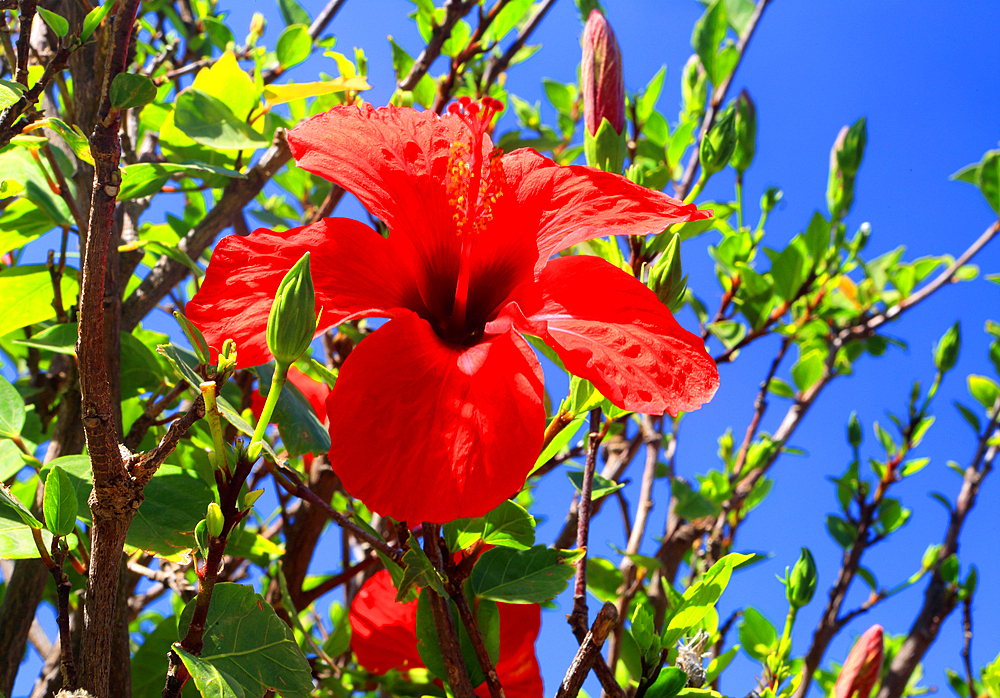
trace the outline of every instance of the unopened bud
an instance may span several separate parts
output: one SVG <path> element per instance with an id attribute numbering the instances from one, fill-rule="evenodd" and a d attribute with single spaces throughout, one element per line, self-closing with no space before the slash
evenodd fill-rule
<path id="1" fill-rule="evenodd" d="M 705 175 L 710 176 L 724 169 L 732 156 L 736 143 L 736 133 L 735 129 L 736 111 L 731 107 L 723 113 L 702 140 L 700 146 L 699 159 Z"/>
<path id="2" fill-rule="evenodd" d="M 853 203 L 855 178 L 863 157 L 866 141 L 866 123 L 863 117 L 850 127 L 845 126 L 840 131 L 831 151 L 827 197 L 828 207 L 834 219 L 841 218 L 849 211 Z"/>
<path id="3" fill-rule="evenodd" d="M 960 323 L 956 322 L 953 326 L 946 331 L 934 348 L 934 359 L 936 368 L 939 372 L 944 373 L 952 369 L 956 364 L 961 344 L 960 329 Z"/>
<path id="4" fill-rule="evenodd" d="M 705 105 L 708 95 L 708 81 L 707 74 L 702 66 L 699 58 L 696 54 L 692 54 L 683 68 L 681 84 L 682 90 L 682 99 L 684 110 L 681 115 L 681 121 L 698 121 L 704 113 Z"/>
<path id="5" fill-rule="evenodd" d="M 206 523 L 206 530 L 209 536 L 213 538 L 219 537 L 223 531 L 224 523 L 224 515 L 219 505 L 214 502 L 209 502 L 205 519 Z"/>
<path id="6" fill-rule="evenodd" d="M 874 625 L 860 637 L 852 649 L 840 672 L 834 688 L 834 698 L 868 698 L 872 689 L 880 678 L 883 661 L 883 628 L 879 625 Z"/>
<path id="7" fill-rule="evenodd" d="M 261 38 L 266 28 L 266 18 L 260 13 L 254 13 L 251 20 L 249 31 L 246 41 L 246 45 L 253 46 Z"/>
<path id="8" fill-rule="evenodd" d="M 768 186 L 761 198 L 760 203 L 761 212 L 766 214 L 771 212 L 783 196 L 783 192 L 780 188 L 773 186 Z"/>
<path id="9" fill-rule="evenodd" d="M 182 329 L 198 359 L 200 364 L 208 364 L 210 359 L 209 349 L 207 342 L 202 333 L 186 316 L 176 310 L 173 315 Z"/>
<path id="10" fill-rule="evenodd" d="M 856 413 L 852 412 L 848 423 L 847 432 L 848 439 L 851 446 L 855 448 L 859 447 L 862 441 L 863 435 L 861 426 L 857 418 Z"/>
<path id="11" fill-rule="evenodd" d="M 317 319 L 315 307 L 315 294 L 310 269 L 310 255 L 308 251 L 289 271 L 280 284 L 270 311 L 266 333 L 266 339 L 268 347 L 278 364 L 289 365 L 298 359 L 308 348 L 313 338 L 317 325 Z"/>
<path id="12" fill-rule="evenodd" d="M 237 353 L 235 341 L 232 339 L 226 339 L 219 354 L 218 365 L 218 369 L 220 373 L 228 370 L 236 365 L 237 359 Z"/>
<path id="13" fill-rule="evenodd" d="M 657 263 L 649 271 L 648 286 L 656 294 L 660 301 L 674 313 L 678 311 L 683 304 L 687 286 L 687 277 L 683 276 L 680 251 L 680 237 L 679 233 L 674 233 Z"/>
<path id="14" fill-rule="evenodd" d="M 796 609 L 800 608 L 808 604 L 812 599 L 817 586 L 817 571 L 813 557 L 808 548 L 802 547 L 800 557 L 789 573 L 786 569 L 786 597 L 790 605 Z"/>
<path id="15" fill-rule="evenodd" d="M 620 173 L 625 159 L 626 143 L 625 125 L 626 117 L 625 92 L 622 68 L 622 54 L 612 29 L 602 13 L 595 9 L 591 13 L 584 29 L 581 77 L 584 123 L 585 154 L 589 165 L 611 172 Z"/>
<path id="16" fill-rule="evenodd" d="M 733 168 L 741 174 L 751 165 L 755 154 L 756 126 L 755 106 L 745 88 L 738 96 L 735 107 L 736 115 L 735 127 L 736 135 L 736 145 L 730 162 Z"/>

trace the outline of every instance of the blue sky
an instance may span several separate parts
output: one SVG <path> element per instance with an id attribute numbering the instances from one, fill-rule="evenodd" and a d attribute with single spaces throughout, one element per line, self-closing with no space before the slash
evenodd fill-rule
<path id="1" fill-rule="evenodd" d="M 753 203 L 768 184 L 784 189 L 783 203 L 769 218 L 767 244 L 778 249 L 805 227 L 815 208 L 824 211 L 829 149 L 840 127 L 867 116 L 868 146 L 857 184 L 854 208 L 846 220 L 849 233 L 866 221 L 873 227 L 868 257 L 906 245 L 906 258 L 963 251 L 996 217 L 971 185 L 949 181 L 949 175 L 996 146 L 1000 135 L 1000 6 L 993 0 L 947 3 L 853 0 L 835 3 L 777 0 L 770 5 L 734 80 L 731 96 L 746 86 L 756 103 L 758 118 L 757 158 L 745 177 L 746 200 Z M 949 376 L 932 408 L 937 420 L 916 455 L 932 457 L 927 469 L 894 489 L 915 514 L 909 524 L 865 558 L 883 586 L 892 587 L 915 570 L 926 545 L 942 540 L 946 512 L 926 495 L 937 489 L 953 500 L 960 482 L 944 465 L 950 459 L 966 464 L 975 448 L 971 433 L 950 403 L 955 399 L 969 403 L 964 378 L 967 373 L 991 374 L 983 325 L 988 317 L 1000 322 L 1000 287 L 981 280 L 945 288 L 885 331 L 909 343 L 908 351 L 891 347 L 884 357 L 859 359 L 854 377 L 839 379 L 827 389 L 791 441 L 809 457 L 783 456 L 774 468 L 775 489 L 740 532 L 736 549 L 772 552 L 774 558 L 736 576 L 720 605 L 720 616 L 750 603 L 778 624 L 786 611 L 783 589 L 774 577 L 796 560 L 800 545 L 813 549 L 821 583 L 813 603 L 801 611 L 794 638 L 794 652 L 804 653 L 839 564 L 839 549 L 825 533 L 824 516 L 835 511 L 834 490 L 824 477 L 839 474 L 851 459 L 844 432 L 848 415 L 855 410 L 866 430 L 862 456 L 879 456 L 871 422 L 888 423 L 885 410 L 903 411 L 912 380 L 932 380 L 931 344 L 957 319 L 962 322 L 963 350 L 957 369 Z M 663 64 L 668 75 L 658 107 L 673 125 L 680 105 L 679 73 L 690 52 L 690 33 L 703 8 L 694 0 L 608 0 L 607 11 L 623 49 L 627 88 L 640 89 Z M 751 415 L 754 396 L 777 344 L 767 339 L 745 351 L 735 365 L 722 367 L 720 392 L 711 404 L 685 420 L 677 471 L 688 479 L 718 464 L 715 439 L 730 426 L 739 439 Z M 336 35 L 340 52 L 363 46 L 369 59 L 370 102 L 384 104 L 394 88 L 387 34 L 415 55 L 422 46 L 405 0 L 349 0 L 327 31 Z M 995 658 L 1000 646 L 1000 563 L 994 551 L 1000 515 L 997 475 L 988 478 L 962 537 L 959 560 L 979 566 L 981 582 L 975 605 L 974 666 Z M 544 49 L 509 74 L 508 89 L 531 102 L 542 98 L 541 79 L 575 80 L 581 26 L 572 0 L 559 0 L 532 40 Z M 923 582 L 851 623 L 831 645 L 826 659 L 842 661 L 855 637 L 874 622 L 894 633 L 906 633 L 923 596 Z M 548 695 L 554 692 L 576 648 L 563 618 L 572 601 L 564 594 L 558 611 L 546 612 L 538 648 Z M 567 479 L 556 472 L 538 490 L 539 542 L 549 542 L 557 534 L 573 491 Z M 925 662 L 926 683 L 946 693 L 944 667 L 960 668 L 961 626 L 957 613 L 948 620 Z M 704 236 L 686 244 L 682 253 L 692 289 L 713 309 L 720 296 L 705 246 L 715 240 Z M 265 41 L 274 44 L 283 25 L 273 2 L 220 2 L 237 37 L 243 37 L 252 12 L 263 12 L 270 22 Z M 594 522 L 591 550 L 617 561 L 607 543 L 623 546 L 623 531 L 615 507 L 610 507 Z M 740 697 L 753 689 L 760 667 L 742 654 L 723 677 L 722 692 Z M 663 528 L 667 492 L 661 480 L 654 494 L 657 503 L 642 552 L 650 555 Z M 316 56 L 290 73 L 296 81 L 313 80 L 319 71 L 334 72 L 333 61 Z M 731 172 L 712 180 L 703 198 L 731 199 Z M 986 273 L 1000 272 L 1000 248 L 996 242 L 975 260 Z M 781 400 L 775 399 L 762 427 L 773 431 L 785 411 Z M 320 573 L 337 567 L 334 541 L 329 556 L 319 555 L 313 570 Z M 336 213 L 367 220 L 355 201 L 348 199 Z M 856 583 L 846 608 L 862 603 L 866 590 Z M 566 390 L 557 380 L 547 382 L 556 400 Z M 303 5 L 315 15 L 323 2 L 304 0 Z M 692 313 L 679 316 L 690 330 L 697 325 Z M 626 491 L 634 500 L 639 473 Z M 26 669 L 15 695 L 28 688 Z M 591 678 L 585 688 L 594 696 L 599 688 Z M 554 121 L 554 110 L 543 105 L 543 116 Z"/>

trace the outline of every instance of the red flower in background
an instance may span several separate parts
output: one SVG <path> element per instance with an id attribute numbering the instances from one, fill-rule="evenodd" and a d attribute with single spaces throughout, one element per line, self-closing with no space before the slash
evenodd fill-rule
<path id="1" fill-rule="evenodd" d="M 834 690 L 834 698 L 868 698 L 872 689 L 881 677 L 884 652 L 883 629 L 881 625 L 872 625 L 855 643 L 838 676 Z"/>
<path id="2" fill-rule="evenodd" d="M 395 602 L 396 590 L 387 571 L 382 570 L 367 581 L 352 602 L 349 615 L 352 631 L 351 647 L 357 657 L 359 664 L 372 673 L 383 675 L 391 669 L 407 670 L 424 666 L 417 651 L 416 623 L 417 600 L 404 604 Z M 543 694 L 542 681 L 534 647 L 541 624 L 540 605 L 500 604 L 500 653 L 496 671 L 507 698 L 541 698 Z M 477 695 L 487 698 L 489 694 L 484 684 L 476 690 Z"/>
<path id="3" fill-rule="evenodd" d="M 692 410 L 711 399 L 718 385 L 718 374 L 700 339 L 681 328 L 652 292 L 632 276 L 593 256 L 550 257 L 555 253 L 597 236 L 658 233 L 674 222 L 699 219 L 709 214 L 616 176 L 585 167 L 559 166 L 529 148 L 501 155 L 486 131 L 500 103 L 487 98 L 482 106 L 465 98 L 443 117 L 406 108 L 337 107 L 296 127 L 287 136 L 298 165 L 342 185 L 389 228 L 388 238 L 354 219 L 329 219 L 281 233 L 261 229 L 246 237 L 228 236 L 218 244 L 199 294 L 188 304 L 187 313 L 214 346 L 235 338 L 241 367 L 269 360 L 264 333 L 274 292 L 286 271 L 309 250 L 318 305 L 322 307 L 320 330 L 363 316 L 392 318 L 352 351 L 328 400 L 332 464 L 348 492 L 379 513 L 399 520 L 440 522 L 485 514 L 520 489 L 541 447 L 544 424 L 542 369 L 521 332 L 539 336 L 557 352 L 568 370 L 593 382 L 613 403 L 627 410 L 658 414 Z"/>

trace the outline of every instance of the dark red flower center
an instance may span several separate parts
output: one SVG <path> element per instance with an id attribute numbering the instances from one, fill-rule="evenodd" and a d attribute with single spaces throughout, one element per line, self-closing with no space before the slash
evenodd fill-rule
<path id="1" fill-rule="evenodd" d="M 472 136 L 471 148 L 459 140 L 452 144 L 447 173 L 447 185 L 448 204 L 452 209 L 456 232 L 462 238 L 453 305 L 450 317 L 434 325 L 441 338 L 458 343 L 468 343 L 476 340 L 488 318 L 470 316 L 470 286 L 473 246 L 476 235 L 485 232 L 493 219 L 494 207 L 503 194 L 506 183 L 501 157 L 502 149 L 496 148 L 484 159 L 483 139 L 489 128 L 493 116 L 504 108 L 500 101 L 487 97 L 480 102 L 474 102 L 468 97 L 463 97 L 448 107 L 448 112 L 466 125 Z"/>

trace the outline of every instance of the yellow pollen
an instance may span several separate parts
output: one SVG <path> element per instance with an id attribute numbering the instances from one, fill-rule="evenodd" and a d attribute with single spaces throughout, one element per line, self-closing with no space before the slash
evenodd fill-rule
<path id="1" fill-rule="evenodd" d="M 458 235 L 475 235 L 484 231 L 493 219 L 493 207 L 502 196 L 506 181 L 501 158 L 502 152 L 501 148 L 495 148 L 477 173 L 474 160 L 467 145 L 461 142 L 454 142 L 451 147 L 446 177 L 448 204 L 453 210 L 453 217 Z M 472 190 L 477 192 L 476 201 L 470 201 Z"/>

